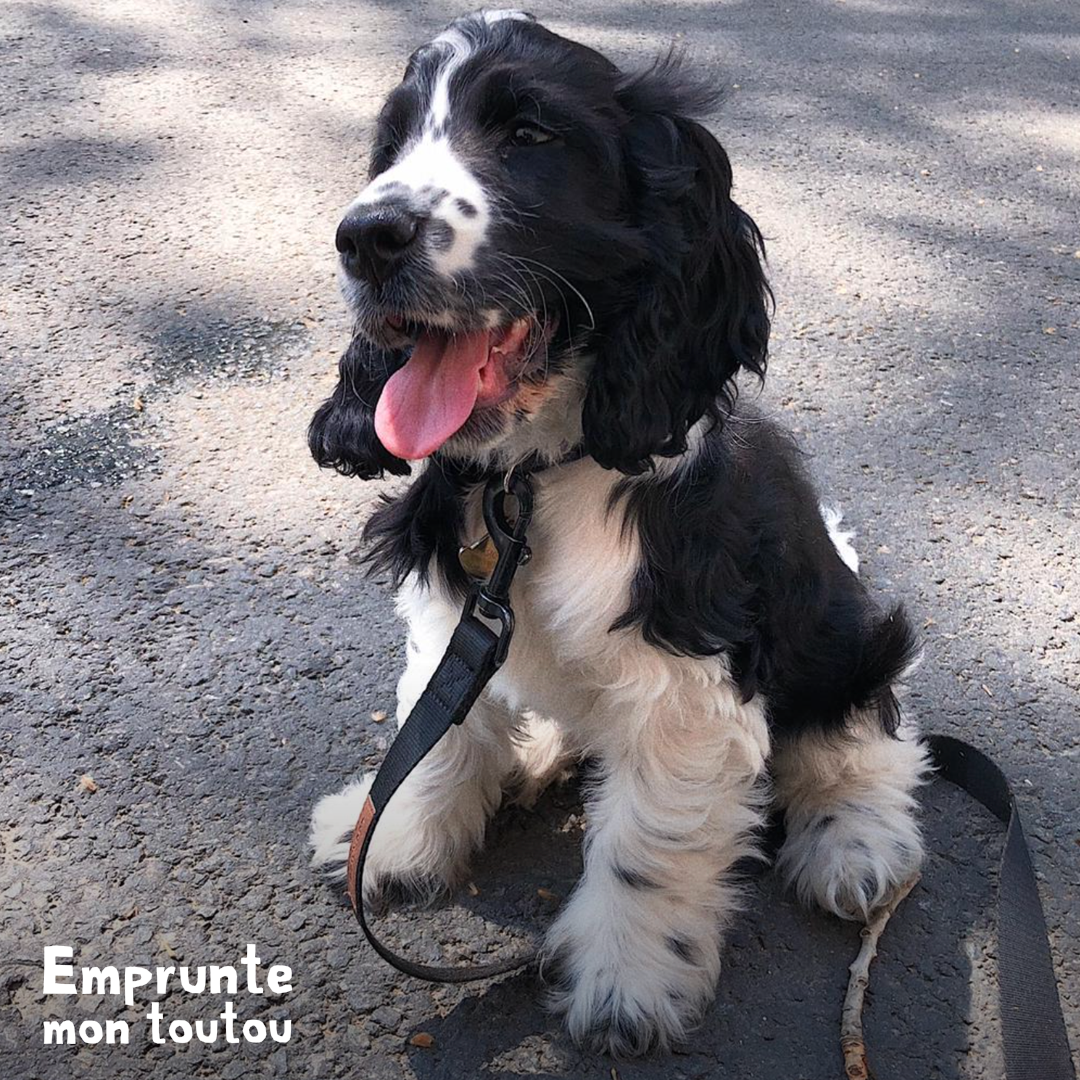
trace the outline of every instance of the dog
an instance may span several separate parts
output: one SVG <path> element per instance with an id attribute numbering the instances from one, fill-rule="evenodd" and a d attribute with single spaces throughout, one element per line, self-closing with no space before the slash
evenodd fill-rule
<path id="1" fill-rule="evenodd" d="M 503 798 L 531 800 L 575 761 L 591 762 L 583 877 L 548 932 L 542 954 L 551 1003 L 575 1039 L 624 1056 L 678 1043 L 700 1018 L 718 983 L 722 934 L 740 906 L 733 865 L 756 852 L 764 818 L 775 806 L 787 830 L 777 863 L 799 897 L 844 918 L 862 918 L 919 868 L 923 852 L 913 793 L 929 772 L 926 752 L 896 693 L 918 650 L 902 608 L 879 608 L 861 582 L 851 538 L 821 505 L 790 436 L 736 397 L 736 376 L 764 379 L 772 305 L 760 231 L 732 198 L 729 156 L 700 121 L 716 98 L 674 55 L 632 74 L 518 11 L 485 11 L 463 17 L 415 53 L 379 115 L 368 181 L 336 229 L 342 289 L 356 324 L 335 391 L 313 416 L 308 439 L 316 461 L 349 477 L 415 476 L 405 491 L 385 500 L 365 526 L 372 565 L 397 583 L 397 607 L 408 623 L 407 663 L 396 690 L 400 725 L 441 659 L 469 585 L 458 550 L 485 534 L 478 501 L 486 479 L 529 461 L 536 493 L 530 560 L 512 587 L 518 628 L 507 660 L 462 725 L 453 729 L 392 799 L 369 851 L 369 902 L 393 886 L 427 898 L 457 885 Z M 316 803 L 310 837 L 315 868 L 341 875 L 351 832 L 372 780 L 367 774 Z"/>

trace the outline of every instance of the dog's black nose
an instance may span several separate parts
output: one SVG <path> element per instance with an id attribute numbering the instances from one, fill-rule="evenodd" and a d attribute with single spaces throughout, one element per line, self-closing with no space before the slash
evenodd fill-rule
<path id="1" fill-rule="evenodd" d="M 346 268 L 352 274 L 366 278 L 374 284 L 379 284 L 386 280 L 419 235 L 421 222 L 420 217 L 402 208 L 375 206 L 351 212 L 340 222 L 336 233 L 335 244 Z"/>

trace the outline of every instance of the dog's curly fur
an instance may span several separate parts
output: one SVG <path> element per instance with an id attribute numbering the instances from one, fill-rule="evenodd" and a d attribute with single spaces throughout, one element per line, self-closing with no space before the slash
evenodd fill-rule
<path id="1" fill-rule="evenodd" d="M 457 883 L 505 791 L 537 792 L 571 760 L 593 760 L 584 877 L 552 928 L 545 952 L 552 999 L 574 1036 L 623 1054 L 679 1040 L 708 1004 L 719 972 L 721 932 L 737 908 L 730 868 L 751 851 L 771 798 L 786 813 L 787 837 L 779 862 L 800 896 L 845 917 L 863 916 L 919 864 L 922 852 L 912 793 L 927 771 L 926 756 L 893 691 L 915 654 L 914 637 L 901 609 L 880 610 L 859 580 L 850 539 L 822 509 L 792 441 L 770 421 L 736 401 L 736 376 L 765 377 L 770 305 L 761 233 L 731 196 L 731 167 L 724 149 L 697 119 L 716 99 L 671 56 L 634 75 L 515 11 L 467 15 L 414 55 L 379 119 L 369 183 L 345 216 L 341 281 L 357 322 L 336 389 L 311 422 L 310 446 L 319 463 L 364 479 L 414 470 L 380 441 L 374 411 L 387 379 L 407 362 L 416 335 L 450 334 L 523 318 L 537 329 L 508 399 L 479 410 L 423 464 L 405 492 L 385 501 L 366 525 L 370 559 L 399 585 L 399 607 L 409 624 L 409 657 L 398 687 L 398 721 L 404 720 L 443 652 L 467 586 L 457 549 L 483 533 L 477 501 L 485 478 L 526 458 L 557 463 L 571 447 L 583 446 L 583 458 L 538 472 L 531 563 L 514 584 L 518 627 L 510 657 L 461 728 L 455 728 L 392 800 L 369 853 L 372 890 L 403 884 L 428 891 Z M 311 828 L 315 866 L 340 873 L 350 832 L 371 780 L 367 775 L 317 804 Z M 367 252 L 372 222 L 405 222 L 407 240 L 384 266 L 385 251 Z"/>

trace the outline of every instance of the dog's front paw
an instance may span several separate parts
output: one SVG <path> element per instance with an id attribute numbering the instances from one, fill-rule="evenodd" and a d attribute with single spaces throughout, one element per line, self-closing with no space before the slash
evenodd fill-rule
<path id="1" fill-rule="evenodd" d="M 891 808 L 888 813 L 877 807 L 853 803 L 845 803 L 833 808 L 833 812 L 813 816 L 790 830 L 777 864 L 803 903 L 815 902 L 824 909 L 842 918 L 866 920 L 871 912 L 887 898 L 891 890 L 908 880 L 921 866 L 923 850 L 919 828 L 910 809 Z"/>
<path id="2" fill-rule="evenodd" d="M 425 840 L 428 830 L 412 828 L 404 805 L 396 795 L 381 817 L 370 844 L 364 874 L 364 899 L 367 906 L 378 908 L 390 902 L 404 900 L 428 904 L 446 893 L 451 884 L 451 869 L 446 860 L 439 857 L 438 847 Z M 338 792 L 321 798 L 313 809 L 310 830 L 311 864 L 319 873 L 333 880 L 344 879 L 352 834 L 374 778 L 374 773 L 367 773 Z"/>
<path id="3" fill-rule="evenodd" d="M 313 809 L 309 833 L 309 845 L 312 850 L 311 865 L 323 875 L 334 879 L 344 877 L 351 837 L 374 778 L 373 772 L 348 784 L 341 791 L 321 797 Z"/>
<path id="4" fill-rule="evenodd" d="M 654 1048 L 666 1049 L 682 1040 L 698 1021 L 712 995 L 719 966 L 717 933 L 680 934 L 669 924 L 670 912 L 653 919 L 625 918 L 605 905 L 590 904 L 588 893 L 578 893 L 548 934 L 540 973 L 549 986 L 549 1006 L 562 1016 L 571 1037 L 580 1044 L 621 1057 L 643 1054 Z"/>

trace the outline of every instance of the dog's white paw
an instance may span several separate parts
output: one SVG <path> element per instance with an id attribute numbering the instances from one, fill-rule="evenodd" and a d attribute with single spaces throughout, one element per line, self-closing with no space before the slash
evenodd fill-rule
<path id="1" fill-rule="evenodd" d="M 440 831 L 438 820 L 431 815 L 419 813 L 410 799 L 407 787 L 403 787 L 392 798 L 377 825 L 369 847 L 364 874 L 364 898 L 369 907 L 391 899 L 404 899 L 424 903 L 434 901 L 449 889 L 458 875 L 459 859 L 451 838 Z M 321 798 L 313 810 L 309 837 L 312 867 L 331 880 L 344 879 L 352 832 L 374 780 L 374 773 L 367 773 L 338 792 Z"/>
<path id="2" fill-rule="evenodd" d="M 710 931 L 696 934 L 675 931 L 668 917 L 645 920 L 623 917 L 579 891 L 547 935 L 541 974 L 550 987 L 549 1006 L 563 1017 L 570 1036 L 580 1044 L 621 1057 L 639 1055 L 655 1048 L 665 1049 L 683 1040 L 699 1019 L 712 996 L 719 967 L 719 931 L 711 917 L 704 920 Z M 660 896 L 650 896 L 644 903 L 663 902 Z"/>
<path id="3" fill-rule="evenodd" d="M 313 809 L 309 834 L 309 845 L 312 850 L 311 866 L 331 879 L 344 879 L 351 837 L 374 778 L 374 773 L 368 773 L 348 784 L 340 791 L 320 798 Z"/>
<path id="4" fill-rule="evenodd" d="M 846 919 L 866 919 L 870 912 L 884 901 L 894 887 L 906 881 L 918 870 L 923 858 L 923 847 L 919 829 L 911 809 L 895 807 L 887 809 L 852 802 L 839 804 L 830 811 L 790 825 L 788 835 L 778 860 L 778 867 L 804 903 L 815 902 L 827 911 Z"/>

